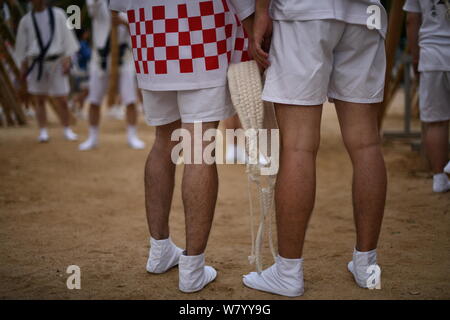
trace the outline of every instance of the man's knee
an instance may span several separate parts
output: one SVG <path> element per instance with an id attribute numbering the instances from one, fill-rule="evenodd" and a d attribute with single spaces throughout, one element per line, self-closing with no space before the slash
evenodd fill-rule
<path id="1" fill-rule="evenodd" d="M 355 155 L 363 151 L 371 150 L 375 149 L 379 149 L 381 145 L 380 137 L 376 134 L 372 136 L 367 136 L 355 135 L 351 137 L 344 138 L 344 143 L 350 155 Z"/>
<path id="2" fill-rule="evenodd" d="M 180 142 L 176 140 L 172 141 L 172 135 L 174 131 L 180 128 L 180 124 L 178 121 L 176 122 L 165 125 L 156 127 L 155 140 L 152 150 L 165 154 L 169 154 L 173 151 L 171 150 Z"/>
<path id="3" fill-rule="evenodd" d="M 281 142 L 281 147 L 282 153 L 287 154 L 291 154 L 308 153 L 316 156 L 318 152 L 320 145 L 320 133 L 315 134 L 315 135 L 307 137 L 303 137 L 299 134 L 298 138 L 282 139 Z"/>

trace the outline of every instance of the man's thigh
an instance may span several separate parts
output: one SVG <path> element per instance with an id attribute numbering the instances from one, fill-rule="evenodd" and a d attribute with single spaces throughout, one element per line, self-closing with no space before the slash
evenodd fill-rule
<path id="1" fill-rule="evenodd" d="M 347 102 L 339 100 L 335 100 L 336 109 L 339 121 L 344 142 L 348 149 L 355 150 L 371 145 L 379 144 L 380 140 L 380 136 L 378 126 L 378 116 L 380 105 L 378 104 L 364 104 Z"/>
<path id="2" fill-rule="evenodd" d="M 303 106 L 293 105 L 275 104 L 276 115 L 279 126 L 281 139 L 282 148 L 286 150 L 317 151 L 320 141 L 320 135 L 321 119 L 323 107 L 321 105 L 313 106 Z"/>

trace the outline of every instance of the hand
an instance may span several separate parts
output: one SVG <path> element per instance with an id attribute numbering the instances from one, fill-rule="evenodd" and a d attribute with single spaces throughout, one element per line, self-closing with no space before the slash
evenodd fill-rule
<path id="1" fill-rule="evenodd" d="M 112 24 L 115 26 L 125 25 L 126 27 L 127 23 L 115 12 L 113 12 L 111 17 L 112 19 Z"/>
<path id="2" fill-rule="evenodd" d="M 64 75 L 67 75 L 70 71 L 72 63 L 71 62 L 71 58 L 69 57 L 64 57 L 62 61 L 62 71 Z"/>
<path id="3" fill-rule="evenodd" d="M 254 18 L 253 33 L 250 39 L 250 43 L 249 48 L 250 54 L 262 69 L 265 69 L 269 67 L 270 63 L 268 59 L 269 57 L 268 50 L 269 52 L 272 33 L 272 20 L 269 15 L 268 11 L 257 11 Z"/>

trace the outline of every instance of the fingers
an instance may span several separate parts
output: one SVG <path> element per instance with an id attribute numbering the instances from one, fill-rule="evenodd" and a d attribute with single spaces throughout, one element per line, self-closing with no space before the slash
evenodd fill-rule
<path id="1" fill-rule="evenodd" d="M 269 54 L 262 49 L 261 44 L 255 41 L 252 46 L 251 54 L 253 58 L 258 64 L 261 68 L 266 69 L 270 66 L 269 58 Z"/>

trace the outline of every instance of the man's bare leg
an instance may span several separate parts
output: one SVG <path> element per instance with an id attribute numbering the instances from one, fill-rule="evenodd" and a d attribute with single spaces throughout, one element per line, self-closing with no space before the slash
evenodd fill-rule
<path id="1" fill-rule="evenodd" d="M 98 127 L 100 122 L 100 106 L 96 104 L 92 104 L 92 102 L 89 107 L 89 125 L 94 127 Z"/>
<path id="2" fill-rule="evenodd" d="M 179 142 L 175 141 L 171 141 L 171 136 L 173 131 L 181 127 L 180 120 L 166 125 L 156 127 L 156 135 L 154 144 L 148 156 L 145 168 L 145 186 L 147 219 L 150 233 L 153 238 L 157 240 L 167 239 L 169 236 L 169 217 L 175 181 L 175 175 L 176 167 L 171 158 L 171 154 L 173 147 Z"/>
<path id="3" fill-rule="evenodd" d="M 101 110 L 99 105 L 92 103 L 90 103 L 89 108 L 89 134 L 87 140 L 80 144 L 79 146 L 79 150 L 84 151 L 90 150 L 94 148 L 98 145 L 99 127 Z"/>
<path id="4" fill-rule="evenodd" d="M 47 128 L 47 115 L 45 106 L 46 98 L 45 96 L 36 95 L 34 98 L 35 105 L 34 106 L 36 114 L 36 118 L 40 129 L 44 129 Z"/>
<path id="5" fill-rule="evenodd" d="M 287 259 L 297 259 L 302 258 L 305 235 L 308 222 L 314 207 L 316 183 L 316 157 L 320 142 L 320 129 L 322 110 L 322 106 L 293 106 L 276 104 L 276 112 L 280 130 L 281 144 L 280 165 L 275 192 L 278 244 L 280 256 Z"/>
<path id="6" fill-rule="evenodd" d="M 53 99 L 56 102 L 58 110 L 58 114 L 60 119 L 60 121 L 64 128 L 64 135 L 67 140 L 72 141 L 76 141 L 79 137 L 71 130 L 70 125 L 70 113 L 67 101 L 67 97 L 57 97 Z"/>
<path id="7" fill-rule="evenodd" d="M 58 114 L 60 119 L 61 124 L 65 127 L 65 128 L 70 126 L 70 117 L 69 110 L 66 97 L 55 97 L 54 100 L 56 103 L 59 110 Z"/>
<path id="8" fill-rule="evenodd" d="M 204 253 L 207 243 L 213 219 L 218 192 L 218 176 L 216 164 L 211 165 L 203 163 L 201 164 L 185 164 L 182 186 L 182 195 L 185 213 L 186 223 L 186 256 L 196 256 Z M 219 122 L 210 122 L 208 123 L 202 123 L 202 131 L 204 132 L 209 129 L 216 129 Z M 192 142 L 194 142 L 194 124 L 188 124 L 184 123 L 183 128 L 188 130 L 191 134 Z M 209 145 L 210 141 L 202 145 L 204 146 Z M 195 155 L 192 151 L 192 157 Z"/>
<path id="9" fill-rule="evenodd" d="M 257 290 L 269 292 L 291 297 L 301 296 L 304 292 L 303 265 L 303 248 L 307 226 L 314 207 L 316 183 L 316 157 L 320 142 L 320 129 L 322 110 L 322 106 L 303 106 L 275 104 L 281 139 L 280 164 L 275 191 L 275 202 L 277 222 L 277 231 L 279 255 L 273 265 L 260 273 L 252 272 L 244 276 L 243 281 L 246 286 Z"/>
<path id="10" fill-rule="evenodd" d="M 385 164 L 381 149 L 381 144 L 377 122 L 377 117 L 379 110 L 379 105 L 371 104 L 362 104 L 350 103 L 337 100 L 335 102 L 344 143 L 349 154 L 353 165 L 353 195 L 354 217 L 357 231 L 356 248 L 358 251 L 365 252 L 376 249 L 383 219 L 386 198 L 387 182 L 387 177 Z"/>
<path id="11" fill-rule="evenodd" d="M 145 147 L 145 143 L 141 140 L 138 138 L 137 133 L 137 126 L 136 128 L 138 115 L 137 111 L 136 106 L 134 103 L 130 103 L 132 104 L 127 105 L 126 109 L 127 129 L 127 140 L 130 147 L 134 149 L 144 149 Z"/>
<path id="12" fill-rule="evenodd" d="M 440 174 L 444 172 L 444 168 L 447 164 L 449 159 L 448 158 L 449 150 L 448 146 L 449 136 L 449 121 L 445 121 L 441 122 L 425 123 L 425 130 L 423 139 L 428 160 L 429 160 L 432 171 L 435 174 Z"/>
<path id="13" fill-rule="evenodd" d="M 126 110 L 126 120 L 128 125 L 132 126 L 136 126 L 137 122 L 137 113 L 136 106 L 133 102 L 132 104 L 127 105 Z"/>
<path id="14" fill-rule="evenodd" d="M 49 135 L 47 129 L 47 116 L 45 103 L 46 101 L 46 96 L 39 95 L 35 95 L 37 96 L 34 96 L 34 106 L 36 117 L 38 123 L 39 131 L 38 141 L 42 143 L 47 142 L 50 140 Z"/>

